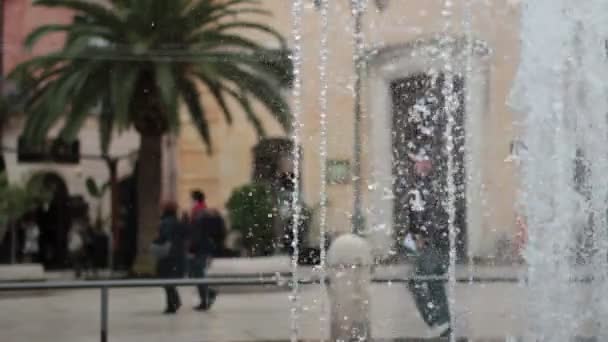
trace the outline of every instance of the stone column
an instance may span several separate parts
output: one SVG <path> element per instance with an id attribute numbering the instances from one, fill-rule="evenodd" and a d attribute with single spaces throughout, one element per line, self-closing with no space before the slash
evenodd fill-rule
<path id="1" fill-rule="evenodd" d="M 331 307 L 331 316 L 330 327 L 331 341 L 371 341 L 370 316 L 370 290 L 373 260 L 371 250 L 366 240 L 354 234 L 345 234 L 336 239 L 331 246 L 328 254 L 329 276 L 328 296 Z"/>

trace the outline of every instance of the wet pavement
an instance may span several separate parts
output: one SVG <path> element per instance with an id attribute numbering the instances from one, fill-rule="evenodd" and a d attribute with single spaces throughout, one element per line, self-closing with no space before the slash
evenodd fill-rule
<path id="1" fill-rule="evenodd" d="M 204 313 L 196 312 L 191 308 L 196 304 L 194 288 L 180 288 L 184 305 L 176 315 L 168 316 L 162 315 L 164 296 L 162 290 L 151 288 L 110 290 L 109 317 L 109 341 L 183 342 L 273 342 L 288 341 L 290 334 L 290 309 L 289 292 L 223 293 L 211 311 Z M 81 290 L 77 291 L 60 291 L 44 296 L 29 297 L 13 296 L 0 297 L 0 329 L 3 342 L 32 341 L 99 342 L 100 310 L 100 295 L 98 290 Z M 454 304 L 456 314 L 455 329 L 458 336 L 466 336 L 466 341 L 517 341 L 503 336 L 521 336 L 523 331 L 523 321 L 519 312 L 522 302 L 522 288 L 515 283 L 481 283 L 467 284 L 461 283 L 456 286 Z M 372 334 L 376 341 L 434 341 L 421 337 L 428 336 L 426 327 L 416 312 L 411 296 L 403 284 L 375 284 L 372 288 Z M 300 312 L 297 319 L 300 341 L 318 341 L 327 336 L 328 329 L 323 307 L 327 302 L 320 286 L 302 286 L 300 298 Z"/>

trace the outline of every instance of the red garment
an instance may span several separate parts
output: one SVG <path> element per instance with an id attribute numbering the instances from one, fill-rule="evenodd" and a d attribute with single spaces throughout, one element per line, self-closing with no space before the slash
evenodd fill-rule
<path id="1" fill-rule="evenodd" d="M 201 202 L 197 202 L 194 206 L 191 211 L 191 220 L 193 220 L 199 214 L 203 211 L 207 209 L 207 206 L 205 202 L 203 201 Z"/>

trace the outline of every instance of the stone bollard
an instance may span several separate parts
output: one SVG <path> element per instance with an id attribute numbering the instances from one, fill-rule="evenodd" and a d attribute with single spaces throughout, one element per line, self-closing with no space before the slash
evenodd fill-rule
<path id="1" fill-rule="evenodd" d="M 329 279 L 328 295 L 331 308 L 330 334 L 331 341 L 345 342 L 358 341 L 371 341 L 370 316 L 370 287 L 372 275 L 372 266 L 373 262 L 371 250 L 366 240 L 354 234 L 345 234 L 336 239 L 331 246 L 328 253 Z"/>

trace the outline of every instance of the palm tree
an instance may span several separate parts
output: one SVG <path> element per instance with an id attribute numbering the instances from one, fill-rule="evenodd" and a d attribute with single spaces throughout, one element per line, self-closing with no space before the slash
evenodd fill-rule
<path id="1" fill-rule="evenodd" d="M 164 134 L 177 131 L 180 125 L 179 106 L 183 103 L 210 152 L 212 147 L 206 109 L 201 102 L 200 86 L 204 86 L 220 107 L 227 122 L 231 123 L 233 119 L 231 102 L 241 108 L 259 135 L 265 134 L 261 122 L 252 109 L 252 100 L 262 103 L 286 130 L 290 124 L 288 105 L 280 90 L 290 83 L 292 70 L 285 39 L 273 28 L 241 16 L 267 16 L 271 14 L 261 9 L 257 0 L 109 0 L 101 4 L 85 0 L 37 0 L 34 5 L 66 8 L 76 12 L 73 21 L 66 25 L 44 25 L 32 31 L 23 43 L 30 49 L 39 39 L 52 33 L 61 32 L 66 34 L 65 44 L 61 49 L 30 59 L 17 66 L 11 74 L 15 79 L 27 75 L 36 79 L 36 89 L 26 105 L 27 120 L 23 135 L 33 143 L 40 143 L 52 126 L 63 122 L 60 138 L 67 141 L 74 140 L 84 122 L 93 115 L 98 120 L 103 154 L 107 153 L 112 134 L 134 127 L 141 136 L 137 173 L 139 254 L 137 264 L 150 266 L 150 262 L 142 251 L 146 249 L 156 232 L 159 208 L 161 173 L 161 139 Z M 276 44 L 272 47 L 264 46 L 249 38 L 244 32 L 264 35 Z M 93 108 L 102 108 L 96 115 Z"/>

